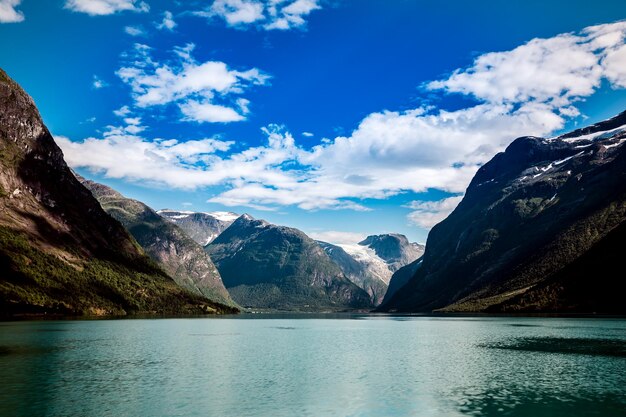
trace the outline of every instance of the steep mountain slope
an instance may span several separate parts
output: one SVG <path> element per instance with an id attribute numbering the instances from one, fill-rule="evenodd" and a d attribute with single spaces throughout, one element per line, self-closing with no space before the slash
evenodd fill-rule
<path id="1" fill-rule="evenodd" d="M 217 266 L 225 284 L 234 300 L 244 307 L 268 308 L 287 310 L 298 310 L 321 311 L 371 308 L 371 304 L 367 293 L 348 280 L 317 243 L 297 229 L 273 225 L 261 220 L 256 220 L 244 214 L 216 238 L 206 249 Z"/>
<path id="2" fill-rule="evenodd" d="M 373 250 L 377 256 L 385 261 L 392 273 L 396 271 L 400 268 L 414 261 L 424 254 L 424 246 L 416 243 L 410 243 L 405 235 L 397 234 L 370 235 L 358 245 L 367 247 Z"/>
<path id="3" fill-rule="evenodd" d="M 413 261 L 423 254 L 424 246 L 414 243 L 410 243 L 404 235 L 396 234 L 371 235 L 358 244 L 352 245 L 345 244 L 335 245 L 324 242 L 318 242 L 334 262 L 338 264 L 347 278 L 366 291 L 370 296 L 374 305 L 379 305 L 383 300 L 391 277 L 396 270 Z"/>
<path id="4" fill-rule="evenodd" d="M 0 315 L 41 313 L 74 314 L 120 314 L 146 312 L 177 313 L 194 313 L 223 311 L 221 307 L 182 289 L 147 257 L 137 243 L 118 222 L 110 217 L 91 194 L 75 177 L 66 164 L 61 151 L 44 125 L 32 99 L 0 69 Z"/>
<path id="5" fill-rule="evenodd" d="M 177 225 L 189 236 L 200 245 L 205 246 L 211 242 L 237 219 L 240 215 L 230 212 L 212 212 L 206 213 L 202 212 L 182 211 L 164 209 L 156 212 L 167 220 Z"/>
<path id="6" fill-rule="evenodd" d="M 626 306 L 615 294 L 622 294 L 626 286 L 618 259 L 624 245 L 624 224 L 626 217 L 626 111 L 612 119 L 553 139 L 526 137 L 515 140 L 506 150 L 481 167 L 472 181 L 463 200 L 449 217 L 434 227 L 429 235 L 422 265 L 406 285 L 382 305 L 381 310 L 414 311 L 428 311 L 444 308 L 449 311 L 539 311 L 624 313 Z"/>
<path id="7" fill-rule="evenodd" d="M 398 290 L 408 283 L 410 279 L 414 276 L 418 269 L 421 265 L 422 261 L 421 257 L 407 265 L 404 266 L 396 271 L 392 276 L 389 282 L 387 290 L 381 303 L 379 304 L 384 304 L 388 302 Z"/>
<path id="8" fill-rule="evenodd" d="M 345 251 L 341 246 L 335 245 L 325 242 L 317 241 L 319 245 L 327 254 L 334 263 L 338 265 L 345 276 L 356 285 L 367 292 L 374 306 L 379 305 L 383 298 L 387 290 L 387 284 L 379 276 L 378 272 L 387 269 L 382 263 L 376 264 L 377 268 L 373 271 L 371 268 L 372 264 L 360 261 Z"/>
<path id="9" fill-rule="evenodd" d="M 100 203 L 107 213 L 120 222 L 126 228 L 142 247 L 149 256 L 182 287 L 193 293 L 203 296 L 213 301 L 229 305 L 235 305 L 224 286 L 219 273 L 208 255 L 201 246 L 188 237 L 180 228 L 164 219 L 148 206 L 139 201 L 127 198 L 111 188 L 101 184 L 78 177 L 82 184 L 88 188 Z"/>

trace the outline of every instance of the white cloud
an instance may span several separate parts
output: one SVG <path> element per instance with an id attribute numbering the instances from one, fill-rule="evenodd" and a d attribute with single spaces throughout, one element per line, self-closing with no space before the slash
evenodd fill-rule
<path id="1" fill-rule="evenodd" d="M 206 162 L 215 157 L 215 153 L 228 150 L 234 143 L 211 138 L 181 142 L 174 140 L 163 140 L 147 141 L 128 131 L 131 126 L 122 127 L 109 127 L 103 138 L 88 138 L 80 142 L 73 142 L 65 137 L 59 136 L 54 138 L 63 150 L 66 161 L 73 167 L 85 167 L 95 172 L 101 172 L 112 178 L 123 178 L 156 184 L 163 184 L 162 177 L 168 177 L 167 185 L 182 189 L 193 189 L 208 182 L 206 173 L 195 166 L 201 161 Z M 85 155 L 90 155 L 91 161 L 85 161 Z"/>
<path id="2" fill-rule="evenodd" d="M 119 12 L 124 11 L 145 12 L 149 12 L 149 6 L 145 1 L 129 0 L 66 0 L 65 4 L 65 8 L 77 12 L 85 13 L 92 16 L 101 15 L 110 15 Z"/>
<path id="3" fill-rule="evenodd" d="M 94 89 L 100 89 L 108 86 L 108 84 L 97 76 L 95 74 L 93 77 L 92 85 Z"/>
<path id="4" fill-rule="evenodd" d="M 315 135 L 311 132 L 305 132 L 307 131 L 303 132 L 302 131 L 302 135 L 306 137 L 312 137 Z"/>
<path id="5" fill-rule="evenodd" d="M 305 19 L 312 11 L 321 9 L 319 0 L 215 0 L 209 8 L 200 12 L 195 12 L 196 15 L 211 18 L 222 18 L 229 27 L 245 28 L 251 25 L 264 30 L 287 30 L 295 28 L 303 28 L 307 25 Z"/>
<path id="6" fill-rule="evenodd" d="M 165 10 L 163 19 L 161 23 L 157 24 L 157 29 L 161 30 L 166 29 L 170 31 L 172 31 L 177 25 L 177 24 L 173 19 L 173 15 L 170 11 L 166 11 Z"/>
<path id="7" fill-rule="evenodd" d="M 131 36 L 145 36 L 145 32 L 141 27 L 135 26 L 126 26 L 124 29 L 125 33 L 126 33 Z"/>
<path id="8" fill-rule="evenodd" d="M 307 233 L 309 237 L 315 240 L 321 241 L 338 245 L 352 245 L 357 244 L 362 241 L 367 237 L 366 234 L 352 232 L 336 231 L 316 231 L 314 232 Z"/>
<path id="9" fill-rule="evenodd" d="M 130 114 L 131 112 L 128 106 L 126 104 L 119 109 L 113 111 L 114 114 L 119 117 L 124 117 Z"/>
<path id="10" fill-rule="evenodd" d="M 479 104 L 452 111 L 422 106 L 406 111 L 380 111 L 366 116 L 351 134 L 325 141 L 312 148 L 303 148 L 283 127 L 272 125 L 263 130 L 268 139 L 265 145 L 234 151 L 226 155 L 199 153 L 193 165 L 176 158 L 156 158 L 167 144 L 138 137 L 89 139 L 81 143 L 67 143 L 70 164 L 99 170 L 112 177 L 146 181 L 182 188 L 198 188 L 219 185 L 225 189 L 208 201 L 225 205 L 273 209 L 290 204 L 306 210 L 325 209 L 368 210 L 360 201 L 367 198 L 382 199 L 404 192 L 420 192 L 437 189 L 453 193 L 462 193 L 478 168 L 517 137 L 524 135 L 545 136 L 563 127 L 567 118 L 578 116 L 577 101 L 593 93 L 604 79 L 618 89 L 626 76 L 626 66 L 621 65 L 626 25 L 620 22 L 586 29 L 578 34 L 567 34 L 544 40 L 533 40 L 511 51 L 479 56 L 469 68 L 457 70 L 445 79 L 428 84 L 432 90 L 475 96 Z M 245 114 L 242 106 L 232 100 L 225 104 L 215 101 L 216 97 L 238 94 L 251 84 L 261 83 L 258 70 L 239 72 L 229 69 L 222 63 L 199 64 L 190 59 L 191 48 L 180 48 L 178 53 L 184 63 L 177 67 L 158 65 L 144 57 L 142 66 L 133 66 L 125 76 L 133 88 L 136 103 L 143 107 L 172 102 L 187 110 L 191 118 L 216 120 Z M 458 197 L 436 203 L 412 205 L 411 221 L 426 229 L 444 217 Z M 229 107 L 233 113 L 208 106 L 204 104 Z"/>
<path id="11" fill-rule="evenodd" d="M 20 5 L 21 0 L 0 0 L 0 23 L 16 23 L 24 21 L 24 14 L 20 11 L 16 10 L 16 7 Z"/>
<path id="12" fill-rule="evenodd" d="M 604 68 L 604 71 L 608 79 L 615 85 L 626 89 L 626 45 L 621 45 L 620 47 L 611 49 L 606 55 L 606 56 L 602 63 Z"/>
<path id="13" fill-rule="evenodd" d="M 150 55 L 150 48 L 141 44 L 135 44 L 135 55 L 131 59 L 131 65 L 120 68 L 117 73 L 124 82 L 131 86 L 133 98 L 136 105 L 143 108 L 174 103 L 178 106 L 184 116 L 183 120 L 202 122 L 230 122 L 244 120 L 248 110 L 248 100 L 236 97 L 252 86 L 265 84 L 270 77 L 255 68 L 244 71 L 231 70 L 224 62 L 214 61 L 199 63 L 192 58 L 193 44 L 174 50 L 180 62 L 172 64 L 154 62 Z"/>
<path id="14" fill-rule="evenodd" d="M 456 207 L 462 199 L 462 196 L 457 196 L 435 201 L 411 201 L 406 207 L 414 210 L 406 216 L 411 223 L 425 229 L 429 229 L 447 217 Z"/>
<path id="15" fill-rule="evenodd" d="M 142 12 L 147 12 L 150 10 L 150 6 L 145 1 L 129 0 L 65 0 L 65 8 L 74 12 L 85 13 L 91 16 L 103 16 L 125 11 Z"/>
<path id="16" fill-rule="evenodd" d="M 201 122 L 218 122 L 225 123 L 245 120 L 245 117 L 232 108 L 220 105 L 216 105 L 209 102 L 201 102 L 194 100 L 190 100 L 180 105 L 180 110 L 186 117 L 182 120 L 187 120 Z"/>
<path id="17" fill-rule="evenodd" d="M 577 34 L 573 33 L 562 34 L 549 39 L 535 39 L 510 51 L 489 53 L 479 56 L 471 67 L 454 71 L 451 76 L 444 80 L 431 82 L 428 87 L 434 90 L 440 89 L 452 93 L 469 94 L 491 103 L 521 103 L 531 101 L 543 102 L 555 106 L 565 106 L 577 97 L 585 97 L 591 95 L 600 84 L 602 78 L 608 78 L 611 82 L 619 81 L 619 74 L 623 75 L 626 70 L 621 61 L 626 29 L 626 21 L 616 23 L 590 27 Z"/>
<path id="18" fill-rule="evenodd" d="M 219 16 L 223 18 L 229 26 L 236 26 L 242 24 L 248 24 L 264 19 L 264 4 L 261 2 L 253 0 L 215 0 L 210 9 L 210 15 L 215 16 Z"/>

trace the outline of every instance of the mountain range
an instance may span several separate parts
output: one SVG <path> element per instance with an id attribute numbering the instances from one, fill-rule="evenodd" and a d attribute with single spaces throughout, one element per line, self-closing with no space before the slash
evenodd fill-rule
<path id="1" fill-rule="evenodd" d="M 77 176 L 83 185 L 87 187 L 100 203 L 107 213 L 120 222 L 131 234 L 146 252 L 177 284 L 191 292 L 226 305 L 235 306 L 221 279 L 219 272 L 204 249 L 175 224 L 170 223 L 145 204 L 136 200 L 126 198 L 118 192 L 107 186 Z"/>
<path id="2" fill-rule="evenodd" d="M 626 310 L 622 297 L 626 286 L 620 260 L 626 237 L 626 111 L 611 119 L 555 138 L 521 137 L 479 169 L 458 207 L 443 221 L 435 226 L 429 234 L 423 260 L 406 283 L 380 306 L 379 311 L 416 312 L 444 311 L 622 313 Z"/>
<path id="3" fill-rule="evenodd" d="M 429 233 L 426 247 L 408 241 L 407 237 L 397 234 L 372 235 L 356 244 L 337 244 L 315 241 L 300 230 L 229 212 L 155 211 L 142 202 L 128 198 L 107 186 L 84 179 L 71 170 L 29 96 L 0 69 L 0 315 L 97 315 L 234 313 L 241 306 L 254 309 L 298 311 L 343 311 L 376 309 L 381 312 L 453 312 L 530 313 L 539 312 L 621 314 L 626 311 L 621 295 L 626 288 L 619 259 L 626 236 L 626 114 L 553 138 L 520 137 L 478 170 L 458 207 Z"/>
<path id="4" fill-rule="evenodd" d="M 191 238 L 200 245 L 205 246 L 209 244 L 236 220 L 240 214 L 229 212 L 211 212 L 207 213 L 203 212 L 183 211 L 179 211 L 167 209 L 156 211 L 161 216 L 179 227 Z"/>
<path id="5" fill-rule="evenodd" d="M 353 309 L 368 309 L 373 306 L 367 293 L 345 277 L 342 271 L 316 242 L 297 229 L 274 225 L 262 220 L 255 219 L 248 215 L 242 215 L 205 248 L 217 266 L 224 282 L 234 300 L 244 307 L 251 307 L 286 310 L 325 311 L 337 311 Z"/>
<path id="6" fill-rule="evenodd" d="M 340 267 L 347 278 L 366 291 L 370 296 L 372 303 L 376 306 L 380 304 L 385 296 L 392 274 L 400 268 L 418 259 L 424 253 L 424 246 L 416 243 L 410 243 L 404 235 L 398 234 L 384 234 L 382 235 L 372 235 L 357 244 L 346 244 L 336 245 L 325 242 L 318 242 L 334 262 Z"/>
<path id="7" fill-rule="evenodd" d="M 120 223 L 108 215 L 93 196 L 78 180 L 66 164 L 61 151 L 43 122 L 33 100 L 4 71 L 0 72 L 0 315 L 52 314 L 73 315 L 104 315 L 138 313 L 159 313 L 178 314 L 182 313 L 231 312 L 235 310 L 184 290 L 148 257 L 140 246 Z"/>

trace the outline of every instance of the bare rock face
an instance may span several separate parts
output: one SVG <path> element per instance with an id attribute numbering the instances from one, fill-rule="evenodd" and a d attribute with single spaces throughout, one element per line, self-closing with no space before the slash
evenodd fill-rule
<path id="1" fill-rule="evenodd" d="M 206 248 L 217 266 L 226 286 L 234 300 L 244 307 L 267 308 L 285 310 L 324 311 L 334 311 L 372 308 L 368 294 L 345 277 L 341 270 L 316 242 L 297 229 L 273 225 L 245 214 L 240 217 L 211 243 Z"/>
<path id="2" fill-rule="evenodd" d="M 224 285 L 217 269 L 204 249 L 175 224 L 170 223 L 145 204 L 139 201 L 127 198 L 111 188 L 101 184 L 78 177 L 82 184 L 88 188 L 100 203 L 107 213 L 120 222 L 132 235 L 151 258 L 181 286 L 191 292 L 205 297 L 213 301 L 229 305 L 235 305 Z"/>
<path id="3" fill-rule="evenodd" d="M 620 259 L 626 239 L 626 112 L 608 120 L 552 139 L 532 137 L 518 138 L 503 152 L 479 169 L 459 206 L 430 232 L 422 262 L 407 282 L 382 304 L 379 310 L 421 312 L 443 309 L 447 311 L 621 313 L 626 312 L 622 296 L 626 288 Z"/>
<path id="4" fill-rule="evenodd" d="M 33 101 L 4 71 L 0 70 L 0 315 L 27 314 L 123 314 L 141 312 L 190 312 L 197 313 L 222 311 L 220 306 L 185 291 L 145 256 L 143 250 L 118 221 L 111 218 L 92 195 L 75 177 L 64 161 L 62 153 L 42 121 Z"/>

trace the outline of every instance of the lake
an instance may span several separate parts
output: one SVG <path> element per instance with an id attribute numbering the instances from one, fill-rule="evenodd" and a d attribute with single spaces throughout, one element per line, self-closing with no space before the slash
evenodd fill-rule
<path id="1" fill-rule="evenodd" d="M 274 417 L 325 416 L 611 416 L 626 415 L 626 319 L 459 317 L 402 317 L 346 315 L 312 316 L 243 315 L 239 317 L 172 319 L 0 322 L 0 416 L 270 416 Z"/>

